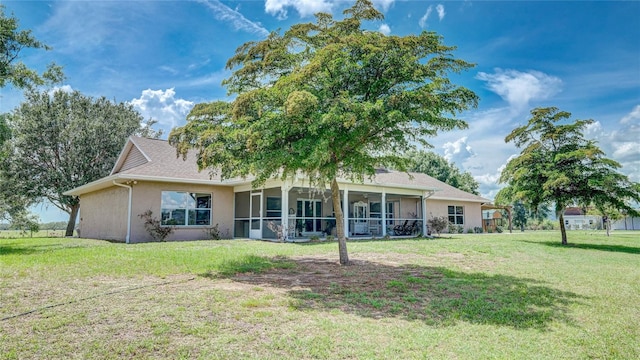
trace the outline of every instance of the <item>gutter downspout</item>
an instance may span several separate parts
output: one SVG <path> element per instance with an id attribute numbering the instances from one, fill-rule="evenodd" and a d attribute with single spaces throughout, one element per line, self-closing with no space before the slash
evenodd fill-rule
<path id="1" fill-rule="evenodd" d="M 129 244 L 130 242 L 131 219 L 132 199 L 132 188 L 130 185 L 126 185 L 119 183 L 117 183 L 114 179 L 112 183 L 116 186 L 123 187 L 128 189 L 128 202 L 127 223 L 127 228 L 126 239 L 125 237 L 126 244 Z"/>

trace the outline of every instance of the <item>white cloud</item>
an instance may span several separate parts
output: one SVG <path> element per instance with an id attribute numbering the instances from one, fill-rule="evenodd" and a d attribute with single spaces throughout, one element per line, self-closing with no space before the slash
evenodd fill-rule
<path id="1" fill-rule="evenodd" d="M 637 105 L 631 112 L 620 120 L 621 125 L 622 124 L 630 124 L 634 122 L 635 121 L 636 123 L 640 122 L 640 105 Z"/>
<path id="2" fill-rule="evenodd" d="M 424 15 L 423 15 L 419 21 L 419 25 L 421 28 L 425 28 L 426 27 L 426 23 L 430 15 L 433 10 L 433 6 L 429 6 L 427 10 Z"/>
<path id="3" fill-rule="evenodd" d="M 282 20 L 287 18 L 288 14 L 288 8 L 291 7 L 295 9 L 302 18 L 307 17 L 319 12 L 331 12 L 335 2 L 324 0 L 265 0 L 265 11 L 269 14 L 273 15 Z"/>
<path id="4" fill-rule="evenodd" d="M 391 31 L 390 27 L 386 24 L 381 24 L 378 30 L 378 31 L 385 35 L 389 35 L 391 32 Z"/>
<path id="5" fill-rule="evenodd" d="M 205 5 L 212 10 L 216 19 L 222 21 L 230 23 L 234 28 L 236 30 L 240 30 L 260 35 L 266 37 L 269 33 L 269 31 L 256 22 L 251 21 L 245 17 L 239 12 L 223 4 L 218 0 L 195 0 Z"/>
<path id="6" fill-rule="evenodd" d="M 444 153 L 444 157 L 449 161 L 456 164 L 461 165 L 467 160 L 475 155 L 475 154 L 471 147 L 467 142 L 468 137 L 465 136 L 453 142 L 448 142 L 443 145 Z"/>
<path id="7" fill-rule="evenodd" d="M 424 29 L 427 25 L 427 21 L 434 9 L 433 6 L 429 6 L 426 11 L 424 15 L 420 18 L 419 22 L 419 26 Z M 439 4 L 437 5 L 436 5 L 435 9 L 438 15 L 439 20 L 442 21 L 446 14 L 444 6 L 445 5 Z"/>
<path id="8" fill-rule="evenodd" d="M 51 95 L 56 92 L 61 91 L 67 93 L 71 93 L 74 91 L 72 87 L 71 86 L 67 84 L 68 85 L 59 86 L 55 86 L 50 90 L 47 92 Z"/>
<path id="9" fill-rule="evenodd" d="M 187 115 L 194 105 L 193 102 L 175 97 L 176 94 L 173 88 L 165 90 L 155 90 L 149 89 L 142 91 L 140 98 L 132 99 L 130 102 L 134 108 L 140 112 L 145 119 L 152 119 L 157 120 L 159 125 L 167 131 L 176 126 L 184 123 Z"/>
<path id="10" fill-rule="evenodd" d="M 487 82 L 487 88 L 500 96 L 507 101 L 514 112 L 518 113 L 528 109 L 530 101 L 539 100 L 545 100 L 558 93 L 561 89 L 562 82 L 559 78 L 545 74 L 541 72 L 531 70 L 527 72 L 522 72 L 510 69 L 504 70 L 497 68 L 493 74 L 479 72 L 476 78 Z"/>
<path id="11" fill-rule="evenodd" d="M 383 12 L 386 12 L 395 1 L 396 0 L 372 0 L 373 3 L 375 7 Z"/>
<path id="12" fill-rule="evenodd" d="M 438 4 L 436 7 L 436 11 L 437 11 L 440 22 L 444 18 L 446 14 L 444 6 L 442 4 Z"/>

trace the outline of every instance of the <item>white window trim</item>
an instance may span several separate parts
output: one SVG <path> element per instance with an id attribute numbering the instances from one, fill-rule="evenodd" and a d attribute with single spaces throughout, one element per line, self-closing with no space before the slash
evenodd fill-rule
<path id="1" fill-rule="evenodd" d="M 213 194 L 208 192 L 187 191 L 183 190 L 161 190 L 160 218 L 161 226 L 173 226 L 179 228 L 203 228 L 210 227 L 213 222 Z M 210 208 L 198 208 L 196 207 L 192 209 L 188 208 L 185 209 L 185 224 L 178 224 L 174 225 L 170 224 L 162 224 L 162 213 L 164 208 L 162 202 L 162 194 L 167 192 L 180 193 L 186 194 L 209 195 L 210 199 Z M 188 215 L 189 210 L 209 210 L 209 224 L 204 225 L 202 224 L 196 224 L 190 225 L 188 224 L 189 214 Z"/>

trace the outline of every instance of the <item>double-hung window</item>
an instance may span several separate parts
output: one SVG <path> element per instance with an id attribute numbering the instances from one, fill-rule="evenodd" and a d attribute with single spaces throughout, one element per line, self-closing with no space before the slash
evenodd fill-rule
<path id="1" fill-rule="evenodd" d="M 163 191 L 161 201 L 161 221 L 162 225 L 193 226 L 207 226 L 211 224 L 211 194 L 201 193 L 196 193 L 172 191 Z"/>
<path id="2" fill-rule="evenodd" d="M 462 206 L 448 206 L 448 218 L 450 223 L 457 225 L 464 225 L 464 207 Z"/>

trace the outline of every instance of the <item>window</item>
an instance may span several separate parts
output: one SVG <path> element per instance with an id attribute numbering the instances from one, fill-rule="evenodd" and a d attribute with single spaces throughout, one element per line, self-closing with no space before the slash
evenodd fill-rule
<path id="1" fill-rule="evenodd" d="M 369 209 L 370 217 L 373 218 L 381 218 L 381 203 L 379 202 L 370 202 L 369 205 Z"/>
<path id="2" fill-rule="evenodd" d="M 464 210 L 463 206 L 448 206 L 448 218 L 450 223 L 457 225 L 464 225 Z"/>
<path id="3" fill-rule="evenodd" d="M 167 191 L 163 191 L 161 201 L 161 221 L 162 225 L 175 225 L 182 226 L 207 225 L 211 225 L 211 194 L 196 193 Z"/>
<path id="4" fill-rule="evenodd" d="M 266 208 L 266 217 L 269 218 L 277 218 L 281 217 L 282 207 L 282 203 L 281 198 L 277 197 L 267 197 Z"/>

